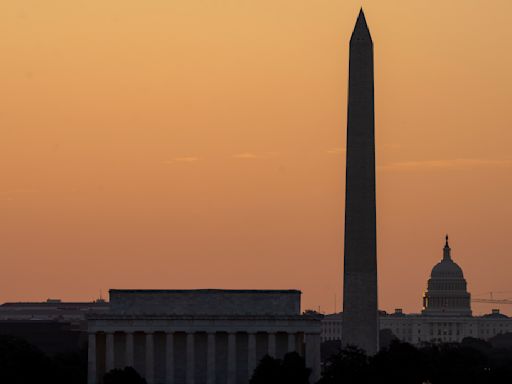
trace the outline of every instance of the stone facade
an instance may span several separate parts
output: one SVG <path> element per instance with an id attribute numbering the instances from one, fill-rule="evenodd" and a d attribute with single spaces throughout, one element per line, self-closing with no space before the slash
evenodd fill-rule
<path id="1" fill-rule="evenodd" d="M 405 314 L 399 308 L 392 314 L 380 314 L 380 330 L 389 329 L 399 340 L 413 344 L 451 342 L 461 342 L 466 336 L 486 340 L 503 333 L 512 332 L 512 319 L 502 314 L 497 310 L 493 310 L 492 313 L 481 316 L 469 316 L 465 317 L 444 315 L 438 316 L 415 314 Z M 321 341 L 342 340 L 343 326 L 343 315 L 339 313 L 326 315 L 322 320 L 322 326 Z"/>
<path id="2" fill-rule="evenodd" d="M 231 291 L 223 290 L 205 289 L 203 290 L 130 290 L 128 295 L 126 290 L 110 290 L 110 305 L 111 311 L 120 314 L 138 314 L 142 313 L 164 315 L 252 315 L 267 315 L 280 316 L 295 315 L 300 313 L 300 291 L 292 290 L 283 291 L 261 290 L 256 291 L 250 290 L 241 290 Z"/>
<path id="3" fill-rule="evenodd" d="M 304 356 L 308 367 L 312 369 L 311 383 L 320 377 L 320 320 L 317 316 L 300 315 L 300 291 L 219 290 L 110 290 L 110 313 L 88 316 L 89 352 L 88 384 L 100 383 L 104 373 L 112 369 L 132 366 L 151 384 L 246 384 L 259 361 L 266 354 L 279 358 L 288 352 L 295 351 Z"/>

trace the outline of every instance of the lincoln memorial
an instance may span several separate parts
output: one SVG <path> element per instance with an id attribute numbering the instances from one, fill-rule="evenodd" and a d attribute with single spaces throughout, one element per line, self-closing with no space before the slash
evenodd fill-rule
<path id="1" fill-rule="evenodd" d="M 110 290 L 110 311 L 88 315 L 88 384 L 101 384 L 104 373 L 112 369 L 132 366 L 146 379 L 148 384 L 247 384 L 257 364 L 264 355 L 281 358 L 288 352 L 295 351 L 305 357 L 306 365 L 313 370 L 309 382 L 316 382 L 320 376 L 320 319 L 314 315 L 300 315 L 300 290 L 221 290 L 205 289 L 201 290 Z"/>

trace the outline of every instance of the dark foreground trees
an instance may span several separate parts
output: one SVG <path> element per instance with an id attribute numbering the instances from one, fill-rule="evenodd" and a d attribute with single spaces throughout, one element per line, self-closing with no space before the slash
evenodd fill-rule
<path id="1" fill-rule="evenodd" d="M 467 339 L 460 343 L 437 345 L 427 345 L 417 348 L 409 344 L 396 341 L 373 357 L 368 357 L 360 350 L 352 348 L 343 349 L 331 357 L 325 362 L 323 376 L 318 384 L 332 384 L 341 382 L 345 384 L 389 383 L 400 384 L 485 384 L 512 383 L 512 349 L 496 348 L 482 340 Z"/>
<path id="2" fill-rule="evenodd" d="M 487 341 L 469 338 L 460 343 L 437 345 L 427 345 L 417 348 L 409 344 L 395 341 L 372 358 L 367 356 L 359 350 L 351 348 L 336 351 L 333 345 L 325 349 L 323 377 L 318 384 L 373 384 L 382 383 L 405 384 L 493 384 L 512 383 L 512 335 L 505 334 Z M 62 355 L 48 356 L 27 342 L 18 338 L 0 335 L 0 384 L 33 384 L 40 383 L 63 384 L 85 384 L 87 371 L 87 349 Z M 305 367 L 304 359 L 294 352 L 286 355 L 282 360 L 266 357 L 260 362 L 249 384 L 307 384 L 311 371 Z M 131 368 L 108 372 L 104 378 L 105 384 L 145 384 L 144 379 Z"/>
<path id="3" fill-rule="evenodd" d="M 13 336 L 5 335 L 0 335 L 0 383 L 13 384 L 49 383 L 54 384 L 84 384 L 87 382 L 86 377 L 86 372 L 87 356 L 85 350 L 51 356 L 46 355 L 36 347 L 24 340 Z"/>
<path id="4" fill-rule="evenodd" d="M 5 335 L 0 335 L 0 384 L 36 384 L 40 383 L 57 384 L 87 384 L 87 351 L 85 347 L 74 352 L 49 356 L 45 354 L 36 347 L 24 340 L 13 336 Z M 145 380 L 132 368 L 126 368 L 122 370 L 114 370 L 104 375 L 104 384 L 146 384 Z"/>
<path id="5" fill-rule="evenodd" d="M 108 372 L 104 375 L 103 383 L 106 384 L 146 384 L 146 380 L 139 375 L 136 370 L 131 367 L 127 367 L 123 369 L 115 369 Z"/>
<path id="6" fill-rule="evenodd" d="M 260 362 L 260 363 L 255 370 L 249 384 L 308 384 L 311 370 L 305 367 L 304 359 L 297 353 L 293 352 L 285 355 L 283 359 L 275 359 L 267 355 Z"/>
<path id="7" fill-rule="evenodd" d="M 0 383 L 18 384 L 33 383 L 41 382 L 41 378 L 53 378 L 55 372 L 51 360 L 45 356 L 42 352 L 24 340 L 9 336 L 0 336 Z"/>

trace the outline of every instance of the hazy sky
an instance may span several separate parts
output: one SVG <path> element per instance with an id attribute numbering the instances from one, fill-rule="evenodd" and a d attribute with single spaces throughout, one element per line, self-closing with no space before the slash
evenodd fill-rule
<path id="1" fill-rule="evenodd" d="M 341 306 L 348 40 L 362 2 L 343 0 L 7 0 L 0 3 L 0 301 L 43 300 L 49 297 L 70 300 L 93 299 L 110 288 L 295 288 L 303 290 L 303 306 L 329 312 Z M 453 257 L 463 267 L 471 294 L 484 296 L 487 291 L 510 291 L 500 297 L 512 297 L 512 110 L 512 1 L 478 0 L 362 1 L 375 44 L 379 298 L 382 310 L 420 311 L 422 295 L 432 266 L 441 259 L 445 232 L 450 234 Z M 489 311 L 493 305 L 473 305 L 475 312 Z M 501 309 L 512 314 L 512 305 Z"/>

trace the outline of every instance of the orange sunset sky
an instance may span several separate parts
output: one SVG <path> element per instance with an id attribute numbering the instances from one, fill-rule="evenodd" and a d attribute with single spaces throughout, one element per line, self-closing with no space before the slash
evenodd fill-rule
<path id="1" fill-rule="evenodd" d="M 445 233 L 449 232 L 453 258 L 463 267 L 472 296 L 488 297 L 487 291 L 510 291 L 498 297 L 512 297 L 512 107 L 512 3 L 508 0 L 355 1 L 339 0 L 25 0 L 0 2 L 0 302 L 55 299 L 90 300 L 111 288 L 295 288 L 303 291 L 303 307 L 329 312 L 341 308 L 348 42 L 361 4 L 364 8 L 374 41 L 375 62 L 379 293 L 380 308 L 388 310 L 420 311 L 422 295 L 432 266 L 441 259 Z M 474 313 L 488 312 L 494 306 L 473 304 Z M 511 305 L 500 308 L 512 315 Z"/>

